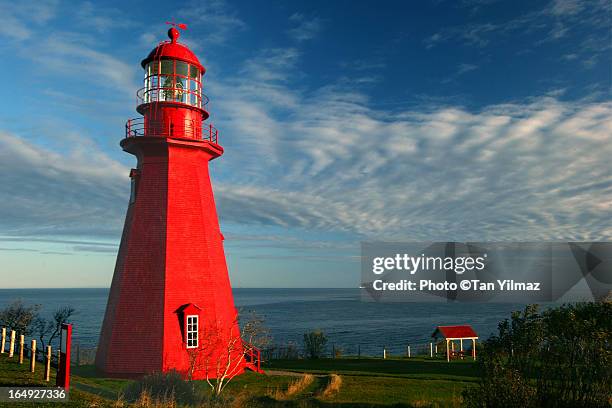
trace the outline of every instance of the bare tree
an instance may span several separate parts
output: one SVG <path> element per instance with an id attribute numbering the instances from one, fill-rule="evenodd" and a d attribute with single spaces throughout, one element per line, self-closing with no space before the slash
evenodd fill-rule
<path id="1" fill-rule="evenodd" d="M 189 356 L 189 368 L 187 374 L 188 379 L 192 380 L 196 371 L 203 371 L 206 381 L 215 397 L 219 396 L 234 377 L 242 371 L 246 361 L 254 354 L 255 348 L 265 347 L 270 341 L 269 332 L 264 326 L 264 319 L 253 312 L 248 312 L 237 318 L 230 328 L 223 328 L 218 322 L 201 330 L 198 347 L 186 349 Z"/>
<path id="2" fill-rule="evenodd" d="M 4 326 L 16 331 L 18 334 L 29 335 L 31 332 L 31 327 L 33 323 L 37 318 L 41 306 L 37 304 L 29 306 L 25 305 L 22 300 L 16 300 L 10 304 L 4 309 L 0 311 L 0 326 Z"/>
<path id="3" fill-rule="evenodd" d="M 60 333 L 62 324 L 67 322 L 70 317 L 75 313 L 75 309 L 70 306 L 65 306 L 56 310 L 52 319 L 45 319 L 38 317 L 33 324 L 34 331 L 38 334 L 43 350 L 47 344 L 51 344 L 52 342 Z"/>

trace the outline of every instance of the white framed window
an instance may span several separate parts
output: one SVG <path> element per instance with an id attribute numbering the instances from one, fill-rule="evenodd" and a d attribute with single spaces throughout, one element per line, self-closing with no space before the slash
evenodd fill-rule
<path id="1" fill-rule="evenodd" d="M 186 332 L 186 348 L 198 348 L 198 315 L 188 315 L 186 319 L 186 325 L 187 323 Z"/>

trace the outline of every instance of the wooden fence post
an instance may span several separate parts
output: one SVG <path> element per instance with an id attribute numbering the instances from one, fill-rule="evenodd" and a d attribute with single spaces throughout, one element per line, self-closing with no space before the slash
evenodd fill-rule
<path id="1" fill-rule="evenodd" d="M 35 372 L 36 354 L 36 341 L 37 340 L 33 339 L 31 341 L 31 353 L 30 370 L 33 374 Z"/>
<path id="2" fill-rule="evenodd" d="M 383 346 L 383 359 L 386 359 L 387 357 L 387 353 L 386 348 L 387 347 Z"/>
<path id="3" fill-rule="evenodd" d="M 408 345 L 407 350 L 408 358 L 411 358 L 411 349 L 410 345 Z"/>
<path id="4" fill-rule="evenodd" d="M 433 343 L 430 342 L 430 357 L 433 358 Z"/>
<path id="5" fill-rule="evenodd" d="M 9 350 L 9 358 L 12 358 L 14 354 L 15 340 L 16 333 L 15 330 L 12 330 L 11 332 Z"/>
<path id="6" fill-rule="evenodd" d="M 52 354 L 52 348 L 51 346 L 47 346 L 46 360 L 45 373 L 44 380 L 49 382 L 50 378 L 51 358 Z"/>
<path id="7" fill-rule="evenodd" d="M 0 353 L 4 354 L 5 353 L 6 337 L 6 327 L 3 327 L 2 329 L 1 340 L 1 344 Z"/>
<path id="8" fill-rule="evenodd" d="M 24 359 L 24 335 L 22 334 L 19 339 L 19 364 L 22 364 Z"/>

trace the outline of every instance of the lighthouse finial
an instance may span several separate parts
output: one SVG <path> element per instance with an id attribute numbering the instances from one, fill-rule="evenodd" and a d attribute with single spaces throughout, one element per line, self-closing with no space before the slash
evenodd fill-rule
<path id="1" fill-rule="evenodd" d="M 172 22 L 166 22 L 167 25 L 171 25 L 172 26 L 168 31 L 168 35 L 171 40 L 172 43 L 176 43 L 179 37 L 180 37 L 180 33 L 177 29 L 177 27 L 180 29 L 185 30 L 187 29 L 187 25 L 182 23 L 175 23 L 173 18 Z"/>

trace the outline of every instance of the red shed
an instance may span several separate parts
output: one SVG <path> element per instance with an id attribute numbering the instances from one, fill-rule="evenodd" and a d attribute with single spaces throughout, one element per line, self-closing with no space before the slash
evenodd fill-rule
<path id="1" fill-rule="evenodd" d="M 472 340 L 472 348 L 471 353 L 473 358 L 476 359 L 476 340 L 478 339 L 478 335 L 470 325 L 457 325 L 455 326 L 437 326 L 431 337 L 435 339 L 440 337 L 446 340 L 446 351 L 447 361 L 450 361 L 451 356 L 458 356 L 464 358 L 463 340 Z M 455 353 L 455 341 L 459 341 L 460 347 L 460 353 Z"/>

